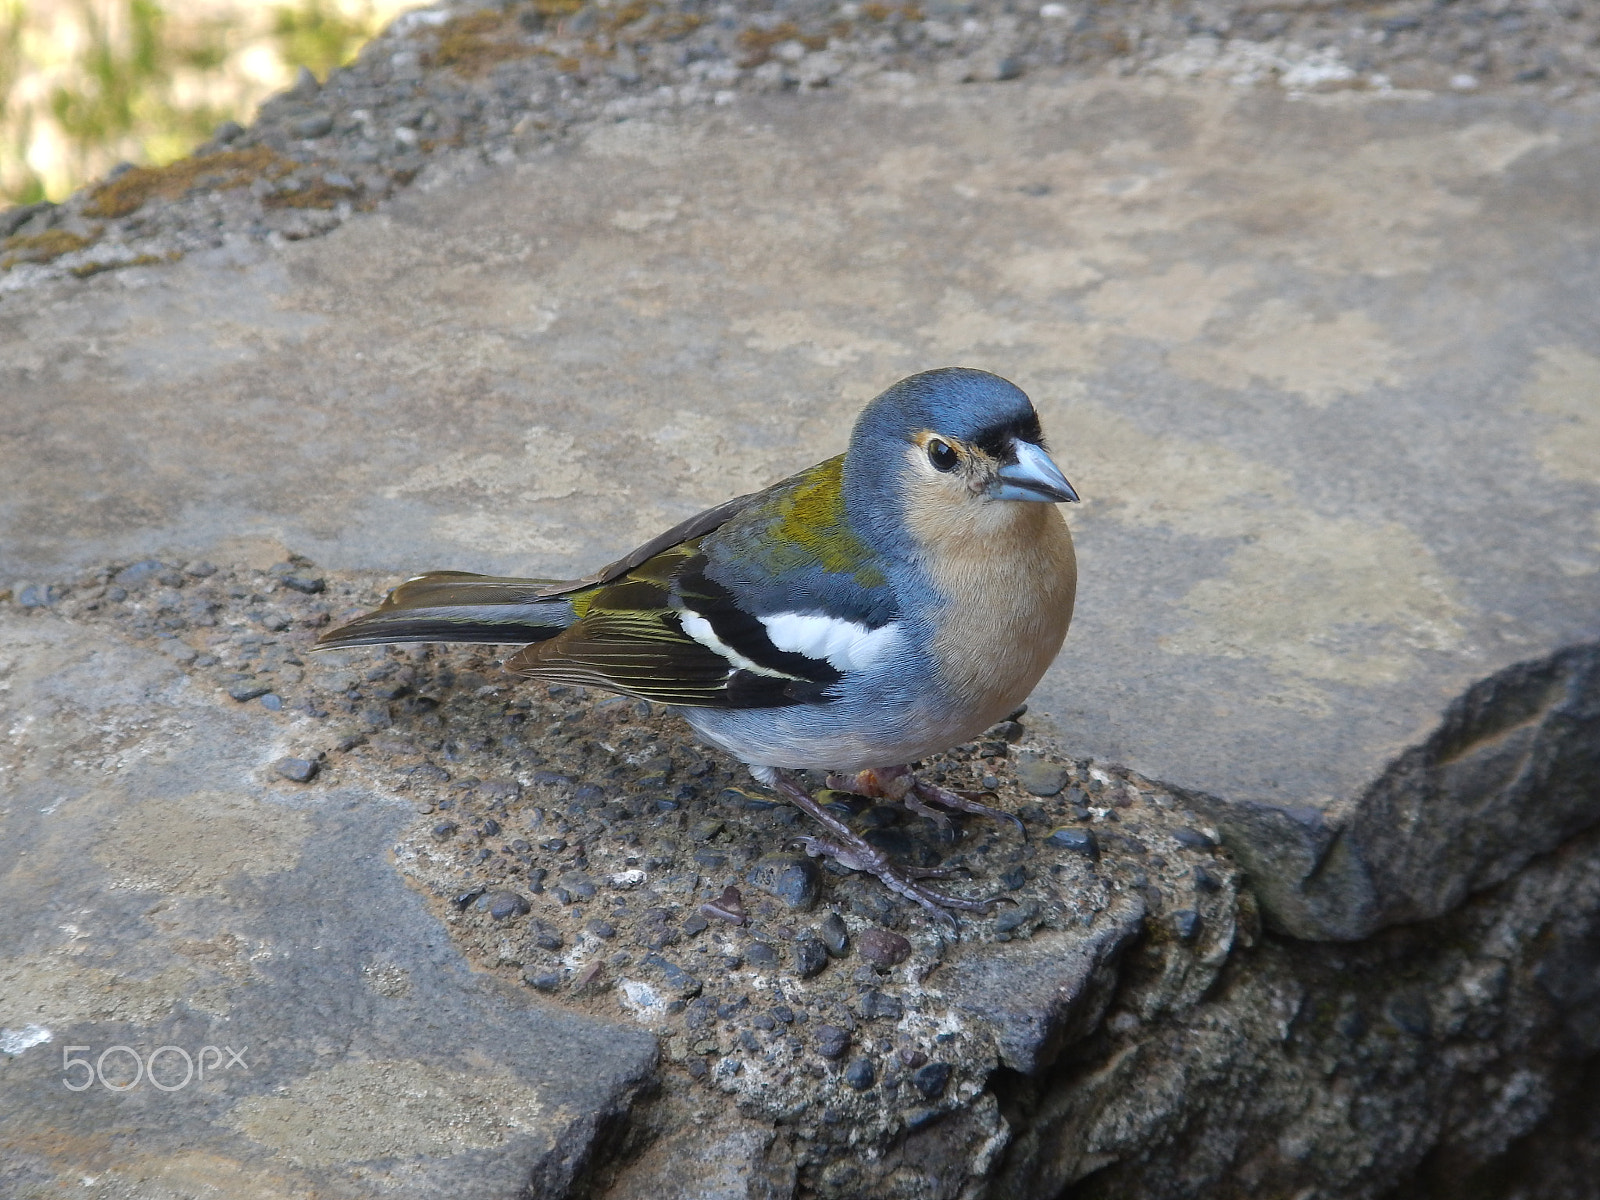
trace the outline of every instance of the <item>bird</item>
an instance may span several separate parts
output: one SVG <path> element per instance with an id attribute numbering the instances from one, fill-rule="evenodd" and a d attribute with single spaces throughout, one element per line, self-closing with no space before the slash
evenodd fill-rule
<path id="1" fill-rule="evenodd" d="M 820 770 L 829 787 L 892 800 L 946 825 L 951 811 L 1017 820 L 969 796 L 919 780 L 907 766 L 967 740 L 1017 710 L 1063 646 L 1075 602 L 1077 575 L 1072 537 L 1058 505 L 1080 499 L 1047 450 L 1037 411 L 1023 390 L 997 375 L 959 366 L 916 373 L 890 386 L 861 410 L 844 452 L 755 493 L 739 496 L 690 518 L 586 577 L 557 581 L 434 570 L 393 588 L 377 609 L 319 637 L 318 649 L 433 641 L 521 646 L 505 667 L 529 679 L 597 687 L 671 706 L 705 742 L 744 762 L 755 779 L 802 809 L 823 831 L 795 839 L 810 854 L 870 874 L 953 929 L 953 911 L 987 912 L 998 897 L 971 900 L 928 885 L 955 872 L 898 866 L 825 807 L 794 773 Z"/>

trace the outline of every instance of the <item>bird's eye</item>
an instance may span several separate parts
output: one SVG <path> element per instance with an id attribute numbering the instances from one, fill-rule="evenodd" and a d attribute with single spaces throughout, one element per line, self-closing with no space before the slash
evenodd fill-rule
<path id="1" fill-rule="evenodd" d="M 957 453 L 945 441 L 934 439 L 927 444 L 927 452 L 932 465 L 941 472 L 948 472 L 952 470 L 958 465 L 959 459 Z"/>

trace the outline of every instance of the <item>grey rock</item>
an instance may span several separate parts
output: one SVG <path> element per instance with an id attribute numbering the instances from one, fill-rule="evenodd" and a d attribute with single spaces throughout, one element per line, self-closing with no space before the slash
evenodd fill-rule
<path id="1" fill-rule="evenodd" d="M 1016 775 L 1019 785 L 1032 795 L 1048 797 L 1060 793 L 1071 777 L 1070 769 L 1065 766 L 1042 759 L 1024 759 L 1016 765 Z"/>
<path id="2" fill-rule="evenodd" d="M 882 992 L 876 989 L 868 989 L 862 993 L 858 1001 L 858 1012 L 863 1019 L 872 1020 L 884 1018 L 899 1021 L 904 1014 L 904 1005 L 898 996 Z"/>
<path id="3" fill-rule="evenodd" d="M 294 573 L 281 576 L 281 582 L 287 587 L 307 595 L 321 594 L 325 587 L 325 580 L 321 577 Z"/>
<path id="4" fill-rule="evenodd" d="M 843 957 L 848 949 L 850 940 L 846 925 L 838 913 L 831 913 L 818 925 L 818 933 L 830 956 L 835 957 Z"/>
<path id="5" fill-rule="evenodd" d="M 776 964 L 779 960 L 778 952 L 769 944 L 758 940 L 749 944 L 744 951 L 744 957 L 747 962 L 760 966 L 768 966 Z"/>
<path id="6" fill-rule="evenodd" d="M 849 1047 L 851 1039 L 849 1033 L 840 1027 L 829 1024 L 822 1024 L 817 1026 L 813 1032 L 816 1051 L 823 1058 L 833 1060 L 842 1057 Z"/>
<path id="7" fill-rule="evenodd" d="M 229 685 L 226 690 L 228 695 L 234 700 L 241 703 L 258 698 L 265 695 L 271 691 L 270 685 L 257 680 L 242 680 Z"/>
<path id="8" fill-rule="evenodd" d="M 1074 827 L 1063 827 L 1052 832 L 1044 841 L 1047 846 L 1072 851 L 1092 860 L 1097 860 L 1100 854 L 1099 843 L 1093 832 L 1089 829 Z"/>
<path id="9" fill-rule="evenodd" d="M 796 973 L 803 979 L 813 978 L 826 968 L 830 960 L 828 949 L 823 942 L 815 938 L 801 938 L 794 943 L 793 949 Z"/>
<path id="10" fill-rule="evenodd" d="M 845 1068 L 844 1077 L 850 1087 L 858 1091 L 864 1091 L 871 1088 L 876 1081 L 876 1070 L 874 1064 L 868 1059 L 855 1059 Z"/>
<path id="11" fill-rule="evenodd" d="M 747 873 L 747 882 L 773 896 L 795 911 L 808 911 L 815 906 L 821 887 L 821 875 L 815 863 L 809 856 L 780 853 L 764 855 Z"/>
<path id="12" fill-rule="evenodd" d="M 1084 933 L 1040 932 L 1027 942 L 1014 942 L 1002 947 L 972 947 L 940 971 L 943 991 L 963 1010 L 994 1025 L 1002 1064 L 1029 1075 L 1052 1063 L 1061 1046 L 1100 1018 L 1115 976 L 1111 968 L 1122 950 L 1136 937 L 1144 921 L 1144 904 L 1136 894 L 1117 897 L 1105 920 Z"/>
<path id="13" fill-rule="evenodd" d="M 317 139 L 325 136 L 333 130 L 333 118 L 326 112 L 311 113 L 293 124 L 292 129 L 293 136 L 304 139 Z"/>
<path id="14" fill-rule="evenodd" d="M 15 600 L 20 608 L 38 608 L 47 607 L 56 603 L 65 595 L 65 590 L 56 585 L 45 585 L 27 584 L 16 589 Z"/>
<path id="15" fill-rule="evenodd" d="M 642 965 L 654 969 L 674 992 L 682 999 L 689 999 L 700 995 L 703 986 L 700 980 L 680 966 L 656 954 L 648 954 L 641 961 Z"/>
<path id="16" fill-rule="evenodd" d="M 115 582 L 122 587 L 131 589 L 139 587 L 163 572 L 166 568 L 162 561 L 150 559 L 138 562 L 120 570 L 114 577 Z"/>
<path id="17" fill-rule="evenodd" d="M 950 1064 L 943 1062 L 929 1062 L 916 1070 L 912 1076 L 912 1083 L 925 1099 L 935 1100 L 942 1096 L 948 1085 L 952 1072 Z"/>
<path id="18" fill-rule="evenodd" d="M 508 890 L 500 890 L 485 896 L 486 908 L 491 918 L 498 922 L 509 920 L 526 915 L 531 909 L 530 901 L 519 893 Z"/>
<path id="19" fill-rule="evenodd" d="M 283 757 L 274 764 L 274 769 L 278 775 L 295 782 L 305 783 L 310 781 L 317 773 L 319 766 L 317 760 L 295 757 Z"/>

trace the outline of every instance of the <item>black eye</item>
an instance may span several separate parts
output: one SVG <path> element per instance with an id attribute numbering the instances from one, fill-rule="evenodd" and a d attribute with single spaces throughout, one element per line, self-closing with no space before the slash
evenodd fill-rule
<path id="1" fill-rule="evenodd" d="M 934 439 L 927 444 L 927 452 L 932 465 L 941 472 L 948 472 L 952 470 L 958 465 L 959 459 L 957 454 L 945 441 Z"/>

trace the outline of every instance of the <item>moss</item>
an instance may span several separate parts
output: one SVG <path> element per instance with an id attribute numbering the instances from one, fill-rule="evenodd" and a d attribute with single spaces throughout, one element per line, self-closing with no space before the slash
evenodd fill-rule
<path id="1" fill-rule="evenodd" d="M 13 235 L 0 244 L 0 270 L 6 270 L 23 263 L 46 263 L 91 244 L 96 239 L 62 230 L 48 230 L 41 233 L 30 235 Z"/>
<path id="2" fill-rule="evenodd" d="M 479 11 L 454 18 L 441 26 L 436 46 L 429 59 L 431 66 L 448 68 L 467 76 L 485 74 L 497 64 L 535 54 L 537 49 L 522 39 L 520 26 L 512 15 L 495 11 Z M 541 0 L 534 9 L 544 15 L 576 10 L 579 5 L 573 0 Z M 546 13 L 546 7 L 554 5 L 554 12 Z"/>
<path id="3" fill-rule="evenodd" d="M 102 273 L 123 268 L 158 264 L 170 261 L 175 261 L 182 256 L 176 250 L 168 253 L 165 257 L 151 254 L 141 254 L 131 259 L 102 262 L 95 261 L 72 268 L 70 272 L 76 278 L 86 278 Z"/>
<path id="4" fill-rule="evenodd" d="M 361 196 L 358 189 L 333 185 L 319 178 L 301 187 L 268 195 L 261 201 L 266 208 L 332 209 L 345 202 L 356 204 Z"/>
<path id="5" fill-rule="evenodd" d="M 771 50 L 780 43 L 791 40 L 798 41 L 808 49 L 815 51 L 824 49 L 828 42 L 827 34 L 806 34 L 793 21 L 784 21 L 768 29 L 746 28 L 738 34 L 737 43 L 744 53 L 739 62 L 740 66 L 746 68 L 757 66 L 769 59 Z"/>
<path id="6" fill-rule="evenodd" d="M 878 22 L 885 22 L 897 17 L 911 21 L 923 20 L 924 13 L 915 4 L 889 5 L 873 0 L 860 8 L 862 17 Z"/>
<path id="7" fill-rule="evenodd" d="M 250 148 L 182 159 L 163 167 L 137 167 L 94 189 L 84 211 L 90 217 L 113 219 L 131 214 L 155 196 L 174 200 L 196 187 L 223 190 L 247 185 L 258 178 L 279 179 L 297 165 L 264 145 Z"/>

